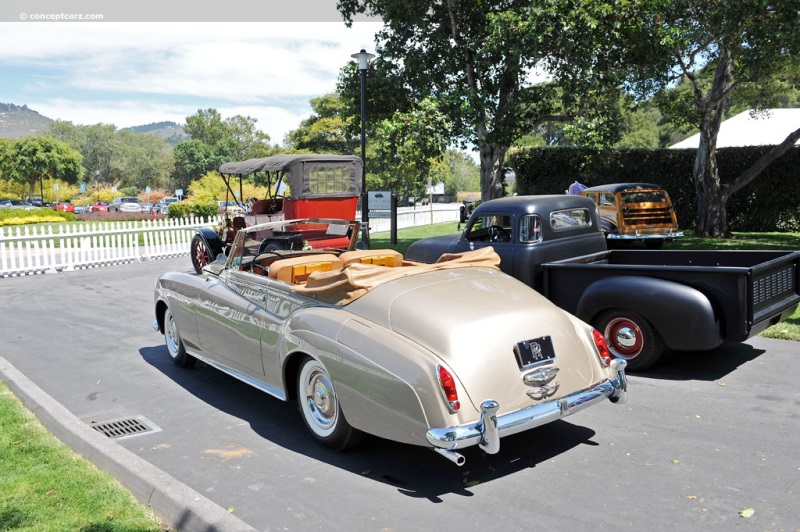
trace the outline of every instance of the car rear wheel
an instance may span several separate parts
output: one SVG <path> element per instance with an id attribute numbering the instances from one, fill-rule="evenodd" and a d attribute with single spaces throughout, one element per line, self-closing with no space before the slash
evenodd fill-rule
<path id="1" fill-rule="evenodd" d="M 301 363 L 298 379 L 297 390 L 297 397 L 302 417 L 307 427 L 315 438 L 326 446 L 338 451 L 344 450 L 354 446 L 363 439 L 363 433 L 349 425 L 344 416 L 330 377 L 324 366 L 314 358 L 306 357 Z"/>
<path id="2" fill-rule="evenodd" d="M 193 367 L 197 360 L 186 352 L 172 314 L 170 309 L 167 307 L 164 317 L 164 331 L 165 341 L 170 357 L 176 365 L 183 367 Z"/>
<path id="3" fill-rule="evenodd" d="M 615 358 L 625 359 L 628 363 L 627 369 L 633 371 L 648 369 L 659 360 L 665 351 L 665 347 L 663 341 L 649 322 L 639 314 L 625 309 L 615 309 L 603 313 L 595 322 L 596 328 L 603 333 L 610 351 Z"/>
<path id="4" fill-rule="evenodd" d="M 200 274 L 205 266 L 209 264 L 213 259 L 212 255 L 205 242 L 199 234 L 194 236 L 191 242 L 190 253 L 191 251 L 191 260 L 196 273 Z"/>

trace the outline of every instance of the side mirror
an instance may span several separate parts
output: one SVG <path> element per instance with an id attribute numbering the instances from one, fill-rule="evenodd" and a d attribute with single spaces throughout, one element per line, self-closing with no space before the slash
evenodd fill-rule
<path id="1" fill-rule="evenodd" d="M 223 251 L 217 255 L 215 259 L 215 263 L 218 265 L 223 266 L 226 264 L 228 256 Z"/>
<path id="2" fill-rule="evenodd" d="M 362 240 L 360 240 L 356 242 L 355 246 L 356 250 L 363 250 L 367 249 L 367 247 L 364 241 Z"/>

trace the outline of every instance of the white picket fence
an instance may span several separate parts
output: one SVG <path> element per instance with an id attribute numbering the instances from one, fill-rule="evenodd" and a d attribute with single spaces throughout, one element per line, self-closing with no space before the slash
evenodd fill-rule
<path id="1" fill-rule="evenodd" d="M 189 253 L 190 242 L 197 228 L 218 225 L 219 219 L 208 220 L 191 217 L 182 219 L 167 219 L 92 223 L 79 225 L 67 223 L 56 226 L 28 226 L 0 228 L 0 277 L 38 273 L 53 273 L 61 271 L 69 271 L 90 266 L 150 260 Z"/>
<path id="2" fill-rule="evenodd" d="M 69 271 L 92 266 L 151 260 L 189 254 L 191 240 L 197 228 L 217 226 L 220 220 L 216 217 L 208 220 L 192 217 L 181 219 L 167 219 L 81 224 L 65 224 L 42 226 L 35 225 L 0 228 L 0 277 Z M 460 214 L 460 204 L 434 204 L 430 206 L 399 208 L 397 220 L 398 229 L 435 223 L 458 222 Z M 382 217 L 380 213 L 371 213 L 369 221 L 370 233 L 388 232 L 391 228 L 390 217 Z"/>

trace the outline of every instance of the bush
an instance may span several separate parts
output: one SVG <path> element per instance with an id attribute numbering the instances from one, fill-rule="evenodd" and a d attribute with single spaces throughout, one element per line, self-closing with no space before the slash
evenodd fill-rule
<path id="1" fill-rule="evenodd" d="M 516 171 L 517 194 L 561 194 L 576 180 L 588 186 L 612 183 L 647 182 L 658 184 L 667 190 L 675 206 L 680 228 L 688 229 L 694 227 L 696 211 L 696 196 L 692 170 L 696 153 L 695 149 L 623 150 L 597 150 L 585 148 L 563 148 L 535 147 L 509 151 L 509 164 Z M 797 183 L 796 170 L 800 165 L 800 148 L 794 148 L 774 162 L 754 181 L 734 194 L 727 203 L 727 218 L 731 231 L 786 231 L 796 226 L 800 215 L 800 188 Z M 720 177 L 722 185 L 733 181 L 769 150 L 770 146 L 719 149 L 717 155 Z"/>
<path id="2" fill-rule="evenodd" d="M 190 216 L 195 216 L 201 218 L 208 219 L 217 215 L 219 211 L 219 204 L 215 202 L 201 203 L 177 202 L 175 203 L 171 203 L 168 208 L 168 216 L 171 218 L 182 218 Z"/>
<path id="3" fill-rule="evenodd" d="M 4 208 L 0 208 L 0 226 L 5 226 L 22 225 L 40 223 L 55 223 L 77 221 L 78 217 L 73 213 L 58 211 L 46 207 L 41 209 L 28 210 Z"/>

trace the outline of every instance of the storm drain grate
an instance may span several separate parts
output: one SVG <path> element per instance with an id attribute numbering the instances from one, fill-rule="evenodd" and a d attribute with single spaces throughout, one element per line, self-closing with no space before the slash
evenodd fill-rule
<path id="1" fill-rule="evenodd" d="M 161 431 L 161 429 L 154 424 L 148 419 L 142 416 L 137 417 L 111 421 L 100 423 L 92 422 L 91 426 L 97 431 L 106 436 L 113 439 L 122 439 L 137 436 L 148 433 Z"/>

